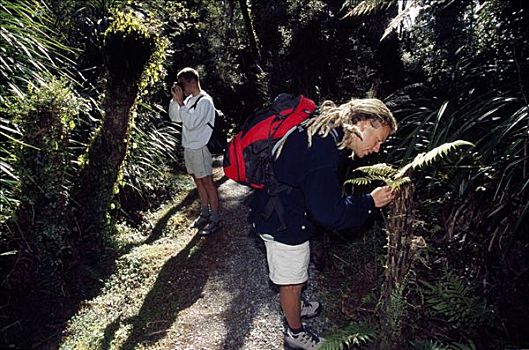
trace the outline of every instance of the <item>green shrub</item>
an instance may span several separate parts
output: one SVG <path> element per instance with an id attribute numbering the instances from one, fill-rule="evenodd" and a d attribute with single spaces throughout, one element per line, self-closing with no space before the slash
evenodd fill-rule
<path id="1" fill-rule="evenodd" d="M 20 204 L 14 219 L 15 227 L 12 231 L 19 257 L 28 256 L 33 262 L 31 271 L 35 272 L 39 282 L 50 282 L 58 287 L 62 282 L 61 272 L 62 266 L 62 258 L 70 247 L 66 238 L 65 213 L 68 198 L 66 180 L 67 174 L 70 164 L 68 149 L 69 135 L 74 126 L 73 117 L 78 113 L 82 103 L 61 80 L 50 78 L 50 80 L 38 86 L 30 86 L 28 98 L 15 101 L 9 108 L 15 115 L 15 121 L 23 132 L 22 142 L 17 144 L 17 168 L 20 181 L 19 194 Z"/>

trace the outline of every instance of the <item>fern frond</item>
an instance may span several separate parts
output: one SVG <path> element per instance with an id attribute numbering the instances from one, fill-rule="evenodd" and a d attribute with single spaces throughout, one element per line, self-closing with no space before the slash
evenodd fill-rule
<path id="1" fill-rule="evenodd" d="M 394 190 L 396 190 L 402 187 L 402 186 L 411 182 L 411 180 L 410 178 L 406 176 L 407 177 L 400 178 L 393 180 L 388 181 L 387 184 L 389 186 Z"/>
<path id="2" fill-rule="evenodd" d="M 385 38 L 392 32 L 398 29 L 402 24 L 404 22 L 409 18 L 412 12 L 418 12 L 424 9 L 426 6 L 419 4 L 419 1 L 416 0 L 412 1 L 406 1 L 404 7 L 401 11 L 399 8 L 399 14 L 394 18 L 390 22 L 384 32 L 380 40 L 381 42 Z"/>
<path id="3" fill-rule="evenodd" d="M 396 2 L 395 0 L 364 0 L 352 8 L 344 17 L 357 17 L 369 14 L 379 10 L 382 10 L 387 8 Z M 348 5 L 350 6 L 352 2 L 345 2 L 343 8 Z"/>
<path id="4" fill-rule="evenodd" d="M 397 178 L 404 176 L 410 168 L 415 169 L 424 167 L 429 165 L 436 161 L 440 160 L 445 157 L 451 152 L 462 147 L 466 146 L 470 146 L 474 147 L 474 144 L 467 141 L 461 140 L 457 140 L 450 143 L 446 143 L 439 146 L 433 149 L 428 152 L 417 155 L 412 162 L 408 164 L 399 170 L 395 176 Z"/>
<path id="5" fill-rule="evenodd" d="M 381 181 L 386 184 L 390 181 L 391 181 L 391 179 L 386 177 L 380 176 L 368 175 L 368 176 L 350 179 L 345 181 L 344 184 L 349 184 L 355 186 L 364 186 L 372 183 L 376 181 Z"/>
<path id="6" fill-rule="evenodd" d="M 360 324 L 352 323 L 347 326 L 331 334 L 326 336 L 326 340 L 321 350 L 341 350 L 347 347 L 360 346 L 372 342 L 378 334 L 377 329 L 373 326 L 366 324 Z"/>
<path id="7" fill-rule="evenodd" d="M 375 176 L 379 176 L 387 178 L 391 178 L 392 177 L 396 174 L 397 170 L 397 169 L 393 168 L 392 166 L 385 163 L 379 163 L 374 165 L 358 167 L 352 171 L 354 172 L 358 172 L 356 171 L 362 172 L 369 175 Z"/>

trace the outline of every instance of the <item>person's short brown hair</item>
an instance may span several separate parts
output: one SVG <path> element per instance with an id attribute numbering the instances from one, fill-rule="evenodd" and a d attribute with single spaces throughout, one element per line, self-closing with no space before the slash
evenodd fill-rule
<path id="1" fill-rule="evenodd" d="M 181 78 L 187 81 L 192 80 L 199 82 L 199 75 L 198 71 L 190 67 L 186 67 L 184 68 L 178 72 L 177 76 L 177 80 Z"/>

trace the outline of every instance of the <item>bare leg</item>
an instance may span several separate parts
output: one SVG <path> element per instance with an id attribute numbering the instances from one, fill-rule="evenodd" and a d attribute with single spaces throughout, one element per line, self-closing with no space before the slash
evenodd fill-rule
<path id="1" fill-rule="evenodd" d="M 298 329 L 302 327 L 301 320 L 301 295 L 303 284 L 299 284 L 295 285 L 290 285 L 280 286 L 280 303 L 282 308 L 289 327 L 292 329 Z"/>
<path id="2" fill-rule="evenodd" d="M 213 177 L 211 175 L 200 179 L 201 180 L 207 194 L 207 197 L 212 210 L 217 210 L 219 207 L 218 191 L 213 181 Z"/>
<path id="3" fill-rule="evenodd" d="M 196 184 L 199 197 L 201 205 L 201 207 L 208 207 L 209 200 L 208 195 L 208 193 L 205 186 L 204 185 L 203 178 L 196 178 L 194 175 L 193 178 Z"/>

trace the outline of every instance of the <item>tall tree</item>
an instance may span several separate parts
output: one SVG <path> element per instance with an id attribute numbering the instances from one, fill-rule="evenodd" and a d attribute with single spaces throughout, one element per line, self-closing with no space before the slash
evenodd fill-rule
<path id="1" fill-rule="evenodd" d="M 104 120 L 90 147 L 87 162 L 80 175 L 73 198 L 76 209 L 77 224 L 73 227 L 79 228 L 74 238 L 82 248 L 80 252 L 87 257 L 97 258 L 97 252 L 109 238 L 109 212 L 117 186 L 121 167 L 126 156 L 134 105 L 137 98 L 141 79 L 153 54 L 157 48 L 157 36 L 156 27 L 149 27 L 133 12 L 119 12 L 114 15 L 114 19 L 105 33 L 104 60 L 108 75 L 104 105 Z"/>

